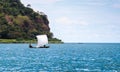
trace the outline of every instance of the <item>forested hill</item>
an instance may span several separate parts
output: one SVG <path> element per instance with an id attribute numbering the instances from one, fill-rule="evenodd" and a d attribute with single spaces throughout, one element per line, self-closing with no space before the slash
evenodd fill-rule
<path id="1" fill-rule="evenodd" d="M 47 15 L 42 12 L 37 11 L 39 12 L 32 11 L 34 10 L 32 9 L 30 4 L 29 4 L 26 6 L 23 5 L 20 1 L 21 0 L 0 0 L 0 39 L 33 39 L 36 35 L 41 34 L 48 34 L 46 35 L 50 38 L 48 39 L 52 39 L 53 35 L 54 34 L 50 32 L 49 23 L 48 18 L 47 20 Z"/>

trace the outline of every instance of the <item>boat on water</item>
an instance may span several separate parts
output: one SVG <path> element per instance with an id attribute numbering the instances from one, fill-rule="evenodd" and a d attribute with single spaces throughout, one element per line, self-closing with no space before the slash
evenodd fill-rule
<path id="1" fill-rule="evenodd" d="M 48 42 L 48 38 L 47 35 L 39 35 L 35 36 L 37 37 L 37 46 L 33 47 L 30 42 L 29 47 L 30 48 L 49 48 L 49 46 L 47 46 Z"/>

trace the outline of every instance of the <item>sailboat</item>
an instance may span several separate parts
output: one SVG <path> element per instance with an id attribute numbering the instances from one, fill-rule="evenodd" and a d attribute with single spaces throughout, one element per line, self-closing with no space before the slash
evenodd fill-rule
<path id="1" fill-rule="evenodd" d="M 30 43 L 29 48 L 49 48 L 49 46 L 45 46 L 48 44 L 48 40 L 47 35 L 39 35 L 35 36 L 37 37 L 37 46 L 35 47 L 33 47 Z"/>

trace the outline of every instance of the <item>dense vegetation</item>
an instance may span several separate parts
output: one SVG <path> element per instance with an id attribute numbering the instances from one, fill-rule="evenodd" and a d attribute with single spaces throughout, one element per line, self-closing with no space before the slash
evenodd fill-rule
<path id="1" fill-rule="evenodd" d="M 19 1 L 21 0 L 0 0 L 0 39 L 31 39 L 35 38 L 36 35 L 41 34 L 47 34 L 47 35 L 49 39 L 49 40 L 53 40 L 55 39 L 58 40 L 55 38 L 53 39 L 53 34 L 51 31 L 50 33 L 49 22 L 47 18 L 47 15 L 46 15 L 42 12 L 37 11 L 39 12 L 32 11 L 34 10 L 32 9 L 30 4 L 28 4 L 26 8 L 24 5 Z"/>

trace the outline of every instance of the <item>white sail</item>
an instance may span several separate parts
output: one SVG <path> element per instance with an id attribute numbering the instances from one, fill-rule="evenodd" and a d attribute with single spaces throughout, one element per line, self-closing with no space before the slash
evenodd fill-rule
<path id="1" fill-rule="evenodd" d="M 37 40 L 38 42 L 36 47 L 40 47 L 45 45 L 48 44 L 48 40 L 47 35 L 37 35 L 36 38 L 37 36 Z"/>

